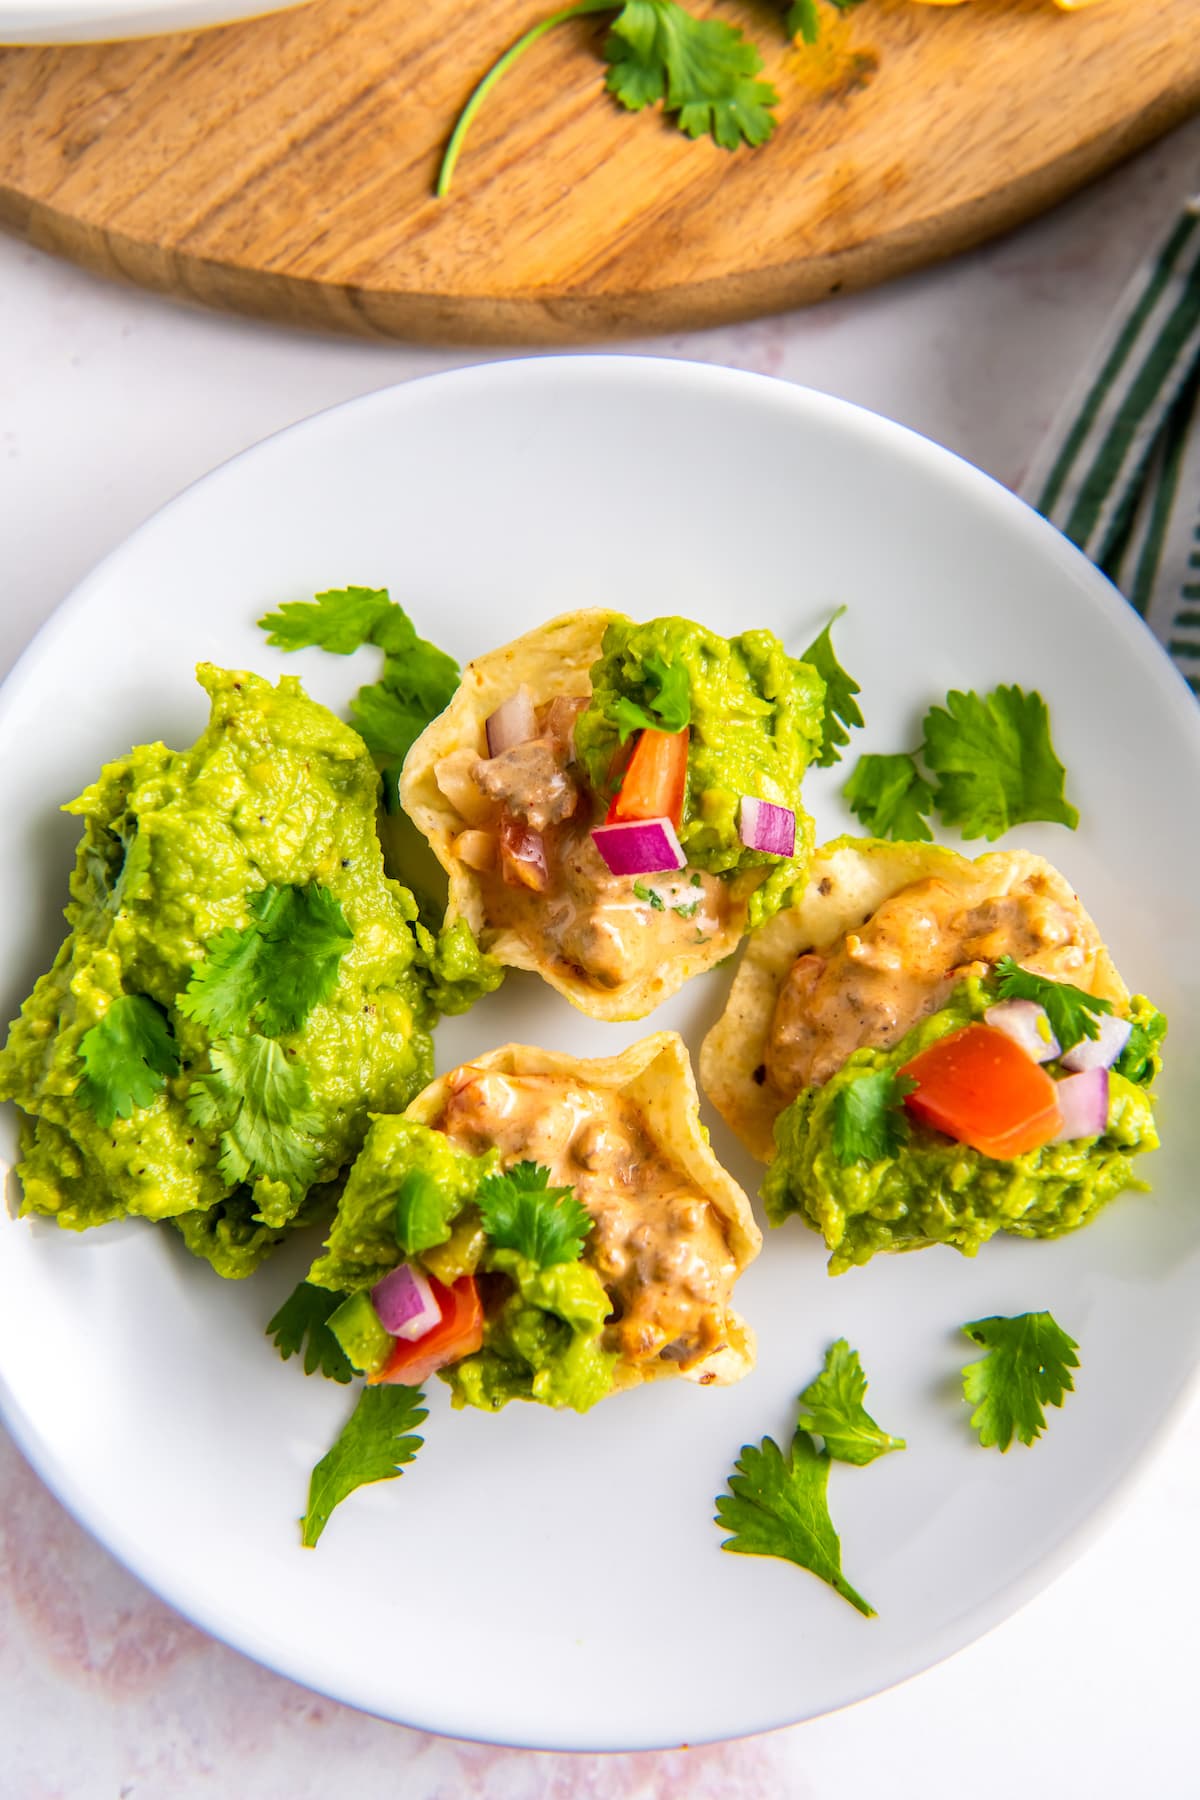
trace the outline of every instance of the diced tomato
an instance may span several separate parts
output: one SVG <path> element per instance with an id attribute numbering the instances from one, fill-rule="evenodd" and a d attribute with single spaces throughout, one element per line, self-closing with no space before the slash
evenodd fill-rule
<path id="1" fill-rule="evenodd" d="M 1055 1137 L 1063 1122 L 1054 1079 L 1005 1033 L 983 1023 L 973 1023 L 934 1042 L 898 1071 L 917 1082 L 917 1088 L 905 1097 L 905 1107 L 914 1118 L 993 1158 L 1006 1159 L 1040 1147 Z"/>
<path id="2" fill-rule="evenodd" d="M 411 1342 L 398 1339 L 389 1359 L 378 1372 L 367 1377 L 369 1384 L 399 1384 L 421 1386 L 436 1370 L 458 1361 L 480 1349 L 483 1341 L 483 1309 L 477 1284 L 473 1276 L 463 1276 L 448 1288 L 430 1276 L 429 1283 L 441 1310 L 441 1321 L 421 1338 Z"/>
<path id="3" fill-rule="evenodd" d="M 499 836 L 501 869 L 504 881 L 511 886 L 522 886 L 537 892 L 545 892 L 549 886 L 549 870 L 545 841 L 540 833 L 506 813 L 501 818 Z"/>
<path id="4" fill-rule="evenodd" d="M 646 728 L 641 732 L 623 777 L 621 786 L 608 811 L 606 824 L 668 817 L 678 830 L 681 824 L 686 786 L 690 728 L 686 727 L 674 734 Z"/>

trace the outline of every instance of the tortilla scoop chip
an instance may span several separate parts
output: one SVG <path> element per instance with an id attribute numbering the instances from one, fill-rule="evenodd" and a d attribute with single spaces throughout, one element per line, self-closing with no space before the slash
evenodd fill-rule
<path id="1" fill-rule="evenodd" d="M 465 918 L 481 947 L 505 965 L 535 972 L 579 1010 L 597 1019 L 617 1021 L 643 1018 L 693 976 L 716 965 L 735 949 L 746 929 L 748 898 L 765 874 L 761 869 L 746 870 L 726 885 L 729 909 L 726 925 L 701 943 L 678 947 L 640 977 L 610 988 L 598 983 L 576 964 L 556 955 L 547 939 L 537 943 L 511 926 L 494 924 L 488 917 L 488 881 L 459 854 L 456 841 L 472 826 L 437 786 L 436 771 L 443 759 L 466 747 L 486 757 L 486 719 L 524 683 L 538 706 L 556 698 L 590 693 L 590 670 L 599 658 L 605 627 L 621 615 L 598 608 L 569 613 L 466 665 L 460 687 L 443 713 L 426 728 L 406 758 L 401 785 L 401 804 L 428 841 L 449 879 L 448 923 Z"/>
<path id="2" fill-rule="evenodd" d="M 884 901 L 911 884 L 934 877 L 951 887 L 971 888 L 973 903 L 1000 897 L 1034 873 L 1081 917 L 1088 964 L 1075 983 L 1124 1010 L 1130 997 L 1096 929 L 1063 876 L 1041 857 L 1025 851 L 992 852 L 973 860 L 937 845 L 840 838 L 818 850 L 801 904 L 779 913 L 750 939 L 736 975 L 725 1010 L 704 1041 L 698 1061 L 702 1088 L 738 1137 L 759 1160 L 770 1164 L 775 1154 L 773 1130 L 776 1117 L 795 1096 L 778 1088 L 767 1072 L 767 1047 L 779 992 L 794 962 L 804 953 L 828 951 L 845 933 L 862 925 Z"/>
<path id="3" fill-rule="evenodd" d="M 656 1032 L 611 1058 L 588 1059 L 513 1043 L 487 1053 L 434 1080 L 406 1109 L 406 1116 L 435 1129 L 463 1075 L 490 1071 L 508 1075 L 557 1077 L 597 1089 L 613 1089 L 639 1108 L 651 1139 L 704 1196 L 720 1221 L 739 1275 L 758 1253 L 763 1239 L 746 1195 L 716 1159 L 700 1120 L 697 1088 L 684 1042 L 676 1032 Z M 728 1313 L 729 1339 L 724 1347 L 686 1370 L 662 1357 L 643 1363 L 619 1362 L 613 1392 L 676 1373 L 700 1385 L 729 1384 L 742 1378 L 755 1364 L 754 1332 L 735 1312 Z"/>

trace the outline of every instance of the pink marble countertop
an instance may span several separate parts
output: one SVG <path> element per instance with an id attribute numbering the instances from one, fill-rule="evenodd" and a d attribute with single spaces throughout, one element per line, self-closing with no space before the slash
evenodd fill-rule
<path id="1" fill-rule="evenodd" d="M 136 1582 L 68 1517 L 0 1431 L 0 1674 L 4 1692 L 0 1800 L 318 1799 L 342 1791 L 358 1800 L 618 1800 L 909 1797 L 1041 1795 L 1194 1794 L 1194 1595 L 1200 1586 L 1200 1398 L 1196 1398 L 1114 1522 L 1052 1587 L 994 1633 L 918 1679 L 839 1714 L 757 1739 L 692 1750 L 605 1757 L 500 1750 L 453 1742 L 374 1720 L 297 1688 L 199 1633 Z M 411 375 L 480 359 L 479 355 L 324 340 L 194 311 L 99 282 L 0 238 L 0 511 L 5 577 L 0 609 L 0 674 L 43 619 L 93 563 L 176 490 L 246 444 L 325 405 Z M 1199 121 L 1036 224 L 972 255 L 881 290 L 771 320 L 621 348 L 728 363 L 839 393 L 931 435 L 1009 484 L 1016 483 L 1126 277 L 1197 180 Z"/>

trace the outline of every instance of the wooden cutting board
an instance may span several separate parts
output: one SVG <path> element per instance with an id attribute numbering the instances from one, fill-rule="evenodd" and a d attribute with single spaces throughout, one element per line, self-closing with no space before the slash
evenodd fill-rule
<path id="1" fill-rule="evenodd" d="M 0 223 L 42 247 L 164 293 L 289 323 L 435 341 L 555 343 L 700 326 L 775 310 L 885 278 L 983 239 L 1036 212 L 1200 106 L 1200 0 L 1109 0 L 1084 12 L 1060 13 L 1046 0 L 980 0 L 954 7 L 871 0 L 845 15 L 822 3 L 822 41 L 812 49 L 785 43 L 779 8 L 753 0 L 694 0 L 753 31 L 779 96 L 779 129 L 766 147 L 732 153 L 685 139 L 656 113 L 626 114 L 602 92 L 604 19 L 578 19 L 544 37 L 498 88 L 477 122 L 448 199 L 431 194 L 441 150 L 454 117 L 489 62 L 550 7 L 545 0 L 316 0 L 298 10 L 217 30 L 123 44 L 0 51 Z"/>

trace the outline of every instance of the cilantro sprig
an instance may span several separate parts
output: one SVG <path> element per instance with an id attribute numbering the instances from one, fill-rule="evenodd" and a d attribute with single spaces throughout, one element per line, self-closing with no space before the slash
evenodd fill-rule
<path id="1" fill-rule="evenodd" d="M 1066 1393 L 1075 1390 L 1071 1370 L 1079 1366 L 1078 1344 L 1059 1326 L 1048 1311 L 1039 1311 L 1011 1317 L 994 1316 L 967 1323 L 961 1328 L 966 1335 L 989 1352 L 983 1359 L 968 1364 L 963 1371 L 963 1395 L 974 1410 L 970 1422 L 978 1432 L 981 1446 L 1007 1451 L 1015 1434 L 1026 1445 L 1032 1444 L 1046 1428 L 1045 1405 L 1062 1406 Z"/>
<path id="2" fill-rule="evenodd" d="M 179 1051 L 164 1009 L 145 995 L 117 995 L 102 1018 L 85 1032 L 79 1042 L 79 1055 L 85 1072 L 75 1095 L 104 1129 L 110 1128 L 116 1117 L 129 1118 L 135 1110 L 148 1107 L 165 1087 L 166 1078 L 179 1073 Z"/>
<path id="3" fill-rule="evenodd" d="M 549 1186 L 549 1169 L 527 1161 L 485 1177 L 475 1195 L 484 1229 L 495 1248 L 514 1250 L 541 1269 L 578 1260 L 594 1221 L 571 1188 Z"/>
<path id="4" fill-rule="evenodd" d="M 831 628 L 847 609 L 843 606 L 835 612 L 824 628 L 802 654 L 800 660 L 815 668 L 824 680 L 826 689 L 821 744 L 816 758 L 817 766 L 828 767 L 841 760 L 841 751 L 849 742 L 849 730 L 864 725 L 864 718 L 855 698 L 861 690 L 859 685 L 840 664 L 832 645 Z"/>
<path id="5" fill-rule="evenodd" d="M 303 1368 L 308 1375 L 318 1372 L 342 1384 L 352 1381 L 354 1372 L 341 1346 L 328 1327 L 327 1320 L 345 1298 L 341 1293 L 322 1289 L 302 1280 L 269 1320 L 266 1330 L 284 1361 L 303 1352 Z"/>
<path id="6" fill-rule="evenodd" d="M 801 1394 L 801 1404 L 809 1410 L 800 1417 L 800 1425 L 820 1438 L 831 1457 L 863 1467 L 878 1457 L 906 1447 L 905 1440 L 886 1433 L 866 1411 L 863 1402 L 868 1383 L 857 1351 L 841 1338 L 828 1349 L 823 1370 Z"/>
<path id="7" fill-rule="evenodd" d="M 343 655 L 369 644 L 385 652 L 381 680 L 361 687 L 350 705 L 351 720 L 373 754 L 384 761 L 401 762 L 426 725 L 444 709 L 458 687 L 461 671 L 452 657 L 419 635 L 404 609 L 390 597 L 388 590 L 354 586 L 320 592 L 309 602 L 288 602 L 259 620 L 271 644 L 287 651 L 316 646 Z"/>
<path id="8" fill-rule="evenodd" d="M 619 740 L 623 745 L 634 732 L 646 729 L 677 733 L 691 722 L 691 693 L 687 672 L 681 665 L 668 663 L 654 651 L 641 660 L 641 679 L 645 696 L 643 704 L 625 694 L 619 695 L 612 707 L 612 717 L 618 728 Z"/>
<path id="9" fill-rule="evenodd" d="M 297 1198 L 313 1183 L 321 1162 L 320 1142 L 327 1124 L 313 1101 L 307 1072 L 300 1060 L 288 1057 L 275 1039 L 254 1035 L 215 1039 L 209 1049 L 210 1070 L 197 1076 L 186 1099 L 189 1118 L 204 1129 L 219 1129 L 221 1150 L 218 1167 L 232 1184 L 263 1178 L 283 1183 Z"/>
<path id="10" fill-rule="evenodd" d="M 832 1100 L 832 1141 L 835 1158 L 844 1167 L 862 1159 L 871 1164 L 893 1156 L 909 1136 L 908 1120 L 902 1109 L 905 1096 L 914 1090 L 916 1083 L 911 1078 L 886 1069 L 865 1071 L 839 1087 Z"/>
<path id="11" fill-rule="evenodd" d="M 428 1416 L 420 1390 L 396 1384 L 363 1387 L 355 1408 L 329 1452 L 313 1468 L 301 1534 L 303 1547 L 315 1548 L 335 1508 L 361 1486 L 398 1477 L 415 1456 L 424 1439 L 415 1432 Z"/>
<path id="12" fill-rule="evenodd" d="M 1099 1029 L 1096 1015 L 1113 1013 L 1113 1006 L 1109 1000 L 1086 992 L 1070 983 L 1053 980 L 1025 970 L 1009 955 L 1003 955 L 995 965 L 994 976 L 998 998 L 1028 1000 L 1042 1006 L 1061 1052 L 1066 1052 L 1085 1038 L 1096 1039 Z"/>
<path id="13" fill-rule="evenodd" d="M 770 1436 L 758 1446 L 744 1445 L 727 1482 L 729 1492 L 716 1499 L 716 1523 L 731 1534 L 720 1546 L 731 1553 L 774 1556 L 791 1562 L 822 1579 L 866 1617 L 875 1616 L 874 1609 L 842 1573 L 840 1540 L 828 1511 L 827 1488 L 831 1459 L 828 1448 L 818 1452 L 812 1438 L 801 1424 L 786 1455 Z"/>
<path id="14" fill-rule="evenodd" d="M 1047 705 L 1039 692 L 1001 685 L 983 698 L 973 691 L 949 691 L 945 707 L 933 706 L 925 717 L 921 749 L 911 754 L 861 756 L 843 791 L 849 807 L 874 835 L 929 840 L 928 814 L 936 810 L 945 824 L 958 827 L 964 839 L 984 837 L 992 841 L 1016 824 L 1044 820 L 1075 828 L 1080 814 L 1064 795 L 1065 772 L 1052 743 Z"/>
<path id="15" fill-rule="evenodd" d="M 766 142 L 776 126 L 772 109 L 779 99 L 773 87 L 759 78 L 763 60 L 757 48 L 740 30 L 721 20 L 697 18 L 676 0 L 577 0 L 574 4 L 548 14 L 519 37 L 487 71 L 468 99 L 448 141 L 435 185 L 438 197 L 447 195 L 468 132 L 487 96 L 514 64 L 546 33 L 571 20 L 595 14 L 616 14 L 602 52 L 608 65 L 605 84 L 612 97 L 632 112 L 658 104 L 688 138 L 707 135 L 724 150 Z"/>
<path id="16" fill-rule="evenodd" d="M 328 1000 L 336 985 L 339 963 L 354 935 L 337 900 L 328 890 L 315 883 L 302 887 L 269 885 L 250 899 L 251 923 L 242 930 L 226 929 L 211 942 L 177 1002 L 180 1011 L 217 1035 L 246 1033 L 253 1022 L 270 1038 L 299 1029 L 315 1006 Z"/>

